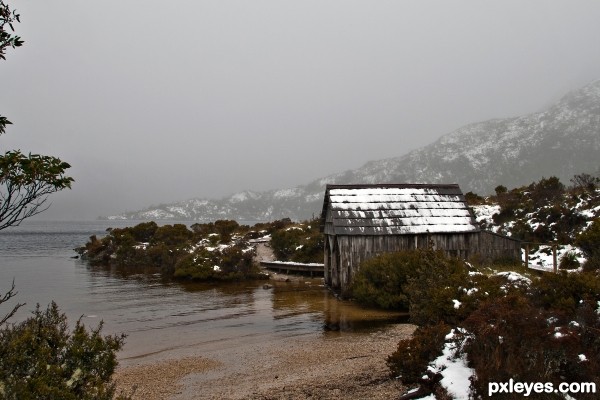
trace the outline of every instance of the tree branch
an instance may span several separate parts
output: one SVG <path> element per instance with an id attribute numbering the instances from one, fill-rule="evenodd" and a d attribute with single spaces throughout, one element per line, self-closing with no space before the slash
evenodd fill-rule
<path id="1" fill-rule="evenodd" d="M 15 291 L 15 284 L 13 278 L 11 289 L 3 295 L 0 299 L 0 305 L 8 301 L 19 293 Z M 0 327 L 6 323 L 17 311 L 20 308 L 26 304 L 24 303 L 17 303 L 12 309 L 12 310 L 5 315 L 0 321 Z"/>

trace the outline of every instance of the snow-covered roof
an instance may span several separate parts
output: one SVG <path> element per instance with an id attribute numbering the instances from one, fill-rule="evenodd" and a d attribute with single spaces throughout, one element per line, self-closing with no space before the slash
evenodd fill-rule
<path id="1" fill-rule="evenodd" d="M 391 184 L 387 185 L 327 185 L 322 216 L 325 232 L 343 235 L 389 235 L 469 232 L 478 231 L 479 229 L 467 205 L 464 197 L 458 185 Z"/>

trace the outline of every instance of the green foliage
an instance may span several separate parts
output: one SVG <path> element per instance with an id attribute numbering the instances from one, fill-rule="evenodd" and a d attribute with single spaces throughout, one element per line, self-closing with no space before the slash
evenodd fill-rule
<path id="1" fill-rule="evenodd" d="M 599 362 L 598 317 L 590 302 L 579 303 L 574 311 L 566 314 L 552 308 L 542 309 L 536 304 L 535 297 L 524 292 L 513 292 L 505 297 L 486 302 L 469 316 L 463 325 L 472 336 L 462 351 L 467 354 L 470 366 L 476 370 L 473 382 L 474 387 L 478 393 L 486 393 L 488 381 L 507 382 L 510 378 L 522 382 L 553 382 L 556 386 L 561 382 L 594 382 L 600 384 L 599 373 Z M 532 394 L 531 398 L 543 399 L 550 398 L 563 398 L 545 394 Z M 498 398 L 521 398 L 522 395 L 506 394 Z M 592 399 L 595 395 L 583 395 L 577 398 Z M 582 362 L 580 354 L 586 355 L 586 361 Z M 553 280 L 554 284 L 562 284 L 557 280 Z"/>
<path id="2" fill-rule="evenodd" d="M 396 253 L 386 253 L 363 262 L 353 280 L 350 290 L 351 296 L 358 302 L 367 306 L 389 309 L 402 309 L 407 310 L 409 306 L 409 298 L 405 291 L 405 287 L 408 282 L 409 277 L 415 275 L 421 258 L 421 252 L 415 251 L 404 251 Z"/>
<path id="3" fill-rule="evenodd" d="M 600 195 L 592 191 L 587 191 L 575 188 L 565 189 L 564 185 L 554 176 L 523 187 L 509 190 L 501 186 L 496 195 L 488 200 L 497 203 L 500 207 L 500 211 L 493 216 L 493 221 L 497 228 L 499 233 L 509 235 L 514 238 L 525 241 L 545 243 L 552 242 L 559 242 L 565 244 L 572 244 L 576 236 L 585 226 L 587 222 L 587 217 L 578 211 L 578 207 L 584 204 L 591 209 L 600 205 Z"/>
<path id="4" fill-rule="evenodd" d="M 595 219 L 591 225 L 576 238 L 575 244 L 582 250 L 586 257 L 590 258 L 600 256 L 600 219 Z"/>
<path id="5" fill-rule="evenodd" d="M 465 312 L 463 308 L 455 308 L 454 300 L 461 302 L 470 288 L 471 284 L 467 266 L 462 260 L 446 257 L 443 253 L 429 249 L 418 249 L 384 254 L 365 261 L 360 267 L 354 279 L 351 288 L 352 295 L 359 303 L 386 309 L 409 309 L 412 322 L 421 325 L 443 322 L 453 323 Z"/>
<path id="6" fill-rule="evenodd" d="M 586 173 L 582 173 L 576 175 L 570 180 L 572 184 L 572 189 L 580 191 L 589 192 L 593 192 L 600 184 L 600 178 Z"/>
<path id="7" fill-rule="evenodd" d="M 397 350 L 387 358 L 387 364 L 393 376 L 401 378 L 403 384 L 411 384 L 419 382 L 430 361 L 436 358 L 442 351 L 444 344 L 444 338 L 451 329 L 448 325 L 441 323 L 440 324 L 423 326 L 417 328 L 411 338 L 402 340 L 398 343 Z"/>
<path id="8" fill-rule="evenodd" d="M 600 271 L 600 256 L 595 256 L 588 259 L 587 259 L 582 268 L 584 272 L 595 272 Z"/>
<path id="9" fill-rule="evenodd" d="M 561 269 L 570 270 L 577 269 L 581 266 L 580 265 L 579 261 L 577 260 L 577 256 L 575 252 L 570 251 L 564 254 L 561 259 L 558 267 Z"/>
<path id="10" fill-rule="evenodd" d="M 271 246 L 278 260 L 285 261 L 292 261 L 306 263 L 322 263 L 324 258 L 323 250 L 324 246 L 324 240 L 319 228 L 319 221 L 313 220 L 272 231 Z"/>
<path id="11" fill-rule="evenodd" d="M 158 226 L 153 222 L 142 223 L 135 226 L 110 230 L 108 235 L 100 240 L 93 235 L 83 248 L 77 249 L 83 258 L 96 265 L 115 265 L 123 267 L 139 266 L 160 268 L 163 276 L 187 279 L 210 280 L 261 279 L 265 277 L 253 263 L 253 249 L 241 233 L 247 234 L 250 228 L 246 226 L 241 226 L 235 221 L 221 220 L 214 223 L 202 224 L 194 224 L 191 231 L 183 224 Z"/>
<path id="12" fill-rule="evenodd" d="M 529 187 L 534 206 L 534 207 L 539 208 L 549 202 L 560 201 L 565 191 L 565 187 L 557 177 L 551 177 L 549 178 L 542 178 L 538 183 L 532 183 Z"/>
<path id="13" fill-rule="evenodd" d="M 267 276 L 260 274 L 259 270 L 252 262 L 253 253 L 249 251 L 245 243 L 225 247 L 220 249 L 201 247 L 179 260 L 175 266 L 174 276 L 178 278 L 205 280 L 237 280 L 250 278 L 257 279 L 263 279 Z"/>
<path id="14" fill-rule="evenodd" d="M 411 303 L 411 319 L 419 325 L 412 338 L 399 342 L 397 350 L 388 359 L 388 366 L 394 376 L 400 375 L 405 383 L 415 383 L 425 373 L 427 365 L 441 353 L 445 335 L 453 327 L 461 327 L 467 331 L 464 347 L 459 347 L 456 357 L 467 355 L 470 367 L 475 369 L 473 386 L 477 394 L 487 393 L 487 382 L 507 382 L 510 378 L 523 382 L 541 381 L 554 382 L 594 382 L 600 386 L 600 317 L 600 277 L 594 273 L 577 273 L 543 274 L 529 283 L 484 268 L 464 274 L 459 267 L 439 269 L 439 260 L 430 265 L 428 271 L 420 271 L 410 279 L 405 291 Z M 453 298 L 459 301 L 459 308 L 448 307 Z M 521 398 L 508 395 L 503 397 L 499 393 L 498 398 Z M 546 394 L 533 398 L 554 398 Z M 579 359 L 581 354 L 585 355 L 586 361 Z M 436 259 L 429 255 L 430 263 Z M 583 399 L 595 397 L 583 395 Z M 422 267 L 426 267 L 428 262 L 423 262 Z"/>
<path id="15" fill-rule="evenodd" d="M 0 156 L 0 229 L 13 225 L 17 225 L 24 219 L 38 214 L 47 209 L 45 205 L 48 195 L 64 189 L 70 188 L 74 178 L 65 175 L 66 169 L 71 168 L 69 164 L 55 157 L 33 154 L 25 155 L 18 151 L 8 151 Z"/>
<path id="16" fill-rule="evenodd" d="M 186 279 L 211 280 L 261 279 L 265 277 L 253 263 L 254 251 L 248 240 L 262 236 L 273 235 L 272 245 L 276 251 L 285 247 L 289 249 L 287 259 L 299 262 L 323 262 L 323 237 L 317 221 L 294 224 L 288 219 L 268 223 L 258 224 L 251 228 L 230 220 L 219 220 L 212 223 L 193 224 L 191 230 L 182 224 L 158 226 L 155 222 L 142 223 L 135 226 L 109 230 L 108 235 L 100 240 L 93 235 L 84 247 L 77 249 L 84 259 L 95 265 L 140 266 L 160 268 L 164 276 Z"/>
<path id="17" fill-rule="evenodd" d="M 0 398 L 10 399 L 113 399 L 115 395 L 115 386 L 111 379 L 117 364 L 116 354 L 123 346 L 125 336 L 102 336 L 102 323 L 96 328 L 88 331 L 81 322 L 77 321 L 73 331 L 69 333 L 66 316 L 60 312 L 54 301 L 44 312 L 38 306 L 31 317 L 22 323 L 5 327 L 0 330 Z"/>
<path id="18" fill-rule="evenodd" d="M 573 314 L 577 308 L 582 302 L 589 301 L 600 301 L 600 279 L 595 274 L 589 273 L 572 273 L 562 272 L 558 274 L 544 274 L 541 279 L 534 281 L 531 287 L 531 295 L 536 305 L 545 309 L 551 309 L 562 313 Z"/>
<path id="19" fill-rule="evenodd" d="M 162 243 L 169 247 L 185 247 L 194 234 L 183 224 L 175 224 L 173 225 L 165 225 L 157 228 L 150 241 L 151 245 Z"/>
<path id="20" fill-rule="evenodd" d="M 201 224 L 197 223 L 192 225 L 191 228 L 194 233 L 200 237 L 215 233 L 219 235 L 221 239 L 221 243 L 226 243 L 230 241 L 232 236 L 234 232 L 238 232 L 242 230 L 247 230 L 247 227 L 241 227 L 236 221 L 232 220 L 216 220 L 218 221 L 207 223 Z"/>
<path id="21" fill-rule="evenodd" d="M 588 228 L 577 236 L 575 243 L 583 252 L 587 259 L 583 267 L 585 271 L 596 271 L 600 270 L 600 219 L 595 219 Z"/>
<path id="22" fill-rule="evenodd" d="M 499 196 L 508 192 L 507 186 L 499 185 L 495 188 L 495 192 L 497 196 Z"/>
<path id="23" fill-rule="evenodd" d="M 464 308 L 455 308 L 455 300 L 461 303 L 464 296 L 463 291 L 469 280 L 468 270 L 464 261 L 454 258 L 447 258 L 440 252 L 429 250 L 424 252 L 419 263 L 416 276 L 410 278 L 406 290 L 410 299 L 410 316 L 412 322 L 419 325 L 432 324 L 446 321 L 453 324 L 463 313 Z"/>
<path id="24" fill-rule="evenodd" d="M 470 191 L 465 194 L 465 201 L 466 199 L 468 205 L 476 205 L 485 204 L 486 202 L 485 198 L 474 193 L 475 192 Z"/>
<path id="25" fill-rule="evenodd" d="M 14 22 L 20 22 L 20 15 L 15 10 L 11 10 L 8 5 L 4 1 L 0 1 L 0 59 L 5 60 L 5 53 L 7 48 L 10 47 L 14 48 L 22 46 L 23 40 L 18 36 L 9 32 L 14 32 Z M 0 134 L 3 133 L 3 124 L 11 122 L 2 121 L 2 117 L 0 117 Z"/>
<path id="26" fill-rule="evenodd" d="M 538 381 L 548 381 L 552 374 L 548 369 L 555 367 L 541 365 L 546 354 L 539 351 L 546 341 L 551 346 L 550 337 L 551 331 L 543 315 L 538 312 L 528 299 L 521 294 L 512 294 L 509 296 L 485 303 L 469 317 L 465 324 L 474 338 L 466 345 L 470 363 L 477 372 L 474 384 L 479 393 L 485 393 L 488 382 L 506 382 L 510 379 L 523 382 Z"/>
<path id="27" fill-rule="evenodd" d="M 240 226 L 236 221 L 230 220 L 217 220 L 214 224 L 215 228 L 215 232 L 219 234 L 221 238 L 221 243 L 226 243 L 230 241 L 233 234 Z"/>
<path id="28" fill-rule="evenodd" d="M 151 221 L 152 222 L 141 223 L 137 225 L 130 229 L 131 235 L 135 241 L 144 243 L 150 241 L 154 236 L 158 230 L 158 226 L 155 222 Z"/>

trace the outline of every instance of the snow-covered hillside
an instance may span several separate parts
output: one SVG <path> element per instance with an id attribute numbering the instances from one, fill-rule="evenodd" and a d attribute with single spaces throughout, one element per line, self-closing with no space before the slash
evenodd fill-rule
<path id="1" fill-rule="evenodd" d="M 246 191 L 218 200 L 194 200 L 152 207 L 145 210 L 108 217 L 118 219 L 179 219 L 207 221 L 224 218 L 251 221 L 271 220 L 289 217 L 293 219 L 307 219 L 320 214 L 324 190 L 327 183 L 343 184 L 356 183 L 458 183 L 464 192 L 472 191 L 481 194 L 490 194 L 498 184 L 515 187 L 536 181 L 543 177 L 557 176 L 566 184 L 572 176 L 583 172 L 592 173 L 598 171 L 600 155 L 600 79 L 563 97 L 559 102 L 540 112 L 515 118 L 489 120 L 468 125 L 446 135 L 432 144 L 399 157 L 370 162 L 360 168 L 322 178 L 300 187 L 258 193 Z"/>
<path id="2" fill-rule="evenodd" d="M 547 196 L 540 196 L 543 184 L 550 180 L 543 180 L 535 184 L 513 190 L 487 199 L 487 204 L 472 205 L 476 220 L 482 228 L 501 234 L 517 238 L 526 242 L 531 242 L 529 260 L 530 267 L 547 270 L 553 270 L 553 253 L 550 243 L 557 243 L 557 259 L 559 266 L 565 257 L 569 258 L 572 269 L 584 264 L 586 260 L 584 252 L 576 246 L 578 236 L 589 228 L 595 220 L 600 219 L 600 188 L 595 190 L 578 188 L 553 192 L 546 190 Z"/>

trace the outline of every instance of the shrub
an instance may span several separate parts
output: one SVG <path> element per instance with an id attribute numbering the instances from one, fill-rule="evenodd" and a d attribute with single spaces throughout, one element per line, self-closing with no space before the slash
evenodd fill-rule
<path id="1" fill-rule="evenodd" d="M 502 185 L 498 185 L 495 189 L 495 192 L 497 196 L 500 196 L 508 192 L 508 190 L 506 186 Z"/>
<path id="2" fill-rule="evenodd" d="M 586 191 L 593 192 L 600 183 L 600 178 L 586 173 L 576 175 L 570 180 L 573 185 L 572 188 L 581 191 Z"/>
<path id="3" fill-rule="evenodd" d="M 431 360 L 435 359 L 442 351 L 444 344 L 446 334 L 450 331 L 450 327 L 442 323 L 423 327 L 418 327 L 411 338 L 402 340 L 398 344 L 397 350 L 387 358 L 387 364 L 393 376 L 401 377 L 403 384 L 411 384 L 419 381 Z"/>
<path id="4" fill-rule="evenodd" d="M 547 309 L 551 309 L 563 313 L 573 314 L 580 303 L 589 300 L 600 301 L 600 278 L 592 273 L 566 273 L 564 271 L 558 274 L 545 274 L 531 284 L 531 296 L 537 306 Z"/>
<path id="5" fill-rule="evenodd" d="M 233 233 L 239 228 L 239 224 L 233 220 L 217 220 L 214 224 L 215 229 L 215 233 L 218 233 L 221 237 L 221 243 L 226 243 L 230 241 Z"/>
<path id="6" fill-rule="evenodd" d="M 117 365 L 116 352 L 122 348 L 125 336 L 101 336 L 102 323 L 95 329 L 89 330 L 78 320 L 72 332 L 68 332 L 67 317 L 59 311 L 58 307 L 53 301 L 44 312 L 38 306 L 32 316 L 23 322 L 15 325 L 10 325 L 0 330 L 0 393 L 3 399 L 112 399 L 115 395 L 115 385 L 112 381 L 112 375 Z"/>
<path id="7" fill-rule="evenodd" d="M 138 242 L 149 242 L 156 232 L 158 228 L 157 224 L 152 221 L 151 222 L 141 223 L 129 229 L 133 238 Z"/>
<path id="8" fill-rule="evenodd" d="M 245 242 L 242 242 L 235 245 L 222 248 L 207 249 L 206 247 L 200 247 L 193 252 L 179 259 L 175 265 L 174 274 L 175 278 L 181 278 L 203 280 L 225 280 L 246 279 L 250 278 L 259 279 L 263 279 L 264 277 L 256 266 L 252 262 L 253 253 L 249 251 Z"/>
<path id="9" fill-rule="evenodd" d="M 470 364 L 477 372 L 473 384 L 479 393 L 486 393 L 488 382 L 506 382 L 510 379 L 523 382 L 540 381 L 548 381 L 552 376 L 554 365 L 543 366 L 546 354 L 540 350 L 546 342 L 551 345 L 551 331 L 545 319 L 531 303 L 527 298 L 519 294 L 512 294 L 510 296 L 485 303 L 465 321 L 466 330 L 474 337 L 467 344 L 465 348 Z"/>
<path id="10" fill-rule="evenodd" d="M 591 258 L 596 256 L 600 256 L 600 219 L 595 219 L 591 225 L 583 232 L 576 237 L 575 243 L 583 252 L 587 258 Z"/>
<path id="11" fill-rule="evenodd" d="M 386 253 L 363 262 L 353 280 L 350 290 L 352 297 L 361 304 L 386 309 L 409 309 L 409 300 L 405 287 L 408 282 L 409 277 L 415 275 L 417 267 L 421 262 L 422 252 L 412 250 L 393 253 Z"/>
<path id="12" fill-rule="evenodd" d="M 473 312 L 463 324 L 472 336 L 463 349 L 467 355 L 470 365 L 475 371 L 473 386 L 477 393 L 487 393 L 488 382 L 507 382 L 510 378 L 522 382 L 553 382 L 556 388 L 560 382 L 600 382 L 598 378 L 598 334 L 594 332 L 598 325 L 597 315 L 585 317 L 579 312 L 568 316 L 566 320 L 557 319 L 555 310 L 541 310 L 535 303 L 534 298 L 523 292 L 513 292 L 505 297 L 483 303 L 480 308 Z M 549 393 L 538 394 L 532 393 L 531 398 L 543 399 L 550 398 L 563 398 Z M 498 395 L 498 398 L 521 399 L 523 394 L 510 394 Z M 588 303 L 583 303 L 577 308 L 589 314 L 591 310 Z M 586 354 L 590 357 L 584 362 L 580 359 L 579 354 Z M 595 397 L 581 394 L 583 399 Z"/>
<path id="13" fill-rule="evenodd" d="M 478 205 L 485 204 L 486 201 L 484 197 L 480 196 L 475 193 L 471 191 L 470 191 L 465 194 L 465 201 L 466 199 L 468 205 L 472 206 L 473 205 Z"/>
<path id="14" fill-rule="evenodd" d="M 428 325 L 440 322 L 453 323 L 463 318 L 469 307 L 456 307 L 457 302 L 469 301 L 467 291 L 472 288 L 466 264 L 460 259 L 446 257 L 442 252 L 426 249 L 416 249 L 384 254 L 363 262 L 353 280 L 350 293 L 361 304 L 387 309 L 409 309 L 411 321 L 419 325 Z"/>
<path id="15" fill-rule="evenodd" d="M 560 261 L 559 266 L 560 269 L 571 270 L 576 269 L 580 267 L 580 264 L 578 260 L 577 261 L 577 256 L 575 252 L 570 251 L 570 252 L 565 253 L 562 257 Z"/>
<path id="16" fill-rule="evenodd" d="M 600 256 L 594 256 L 588 259 L 587 259 L 582 268 L 584 272 L 595 272 L 600 271 Z"/>
<path id="17" fill-rule="evenodd" d="M 429 325 L 443 322 L 454 324 L 463 318 L 467 309 L 462 305 L 465 301 L 470 300 L 465 291 L 471 289 L 467 266 L 462 260 L 455 258 L 448 258 L 441 252 L 430 250 L 419 250 L 420 255 L 418 264 L 415 265 L 415 273 L 409 278 L 405 290 L 409 298 L 410 304 L 409 309 L 411 322 L 420 325 Z M 460 302 L 461 306 L 457 307 Z"/>
<path id="18" fill-rule="evenodd" d="M 191 231 L 183 224 L 167 225 L 158 227 L 154 222 L 142 223 L 135 226 L 110 230 L 108 235 L 99 241 L 94 235 L 85 246 L 76 250 L 87 260 L 94 265 L 143 266 L 161 268 L 163 274 L 168 277 L 181 277 L 195 279 L 264 279 L 252 265 L 253 252 L 249 248 L 248 239 L 269 235 L 273 236 L 272 246 L 279 259 L 306 263 L 323 262 L 324 235 L 319 231 L 319 221 L 315 220 L 292 225 L 291 219 L 283 219 L 269 223 L 260 223 L 251 228 L 231 220 L 218 220 L 213 223 L 193 224 Z M 202 252 L 209 249 L 219 249 L 216 253 L 207 256 Z"/>
<path id="19" fill-rule="evenodd" d="M 560 201 L 561 198 L 565 191 L 565 186 L 560 182 L 559 178 L 553 176 L 549 178 L 542 178 L 539 182 L 531 184 L 529 188 L 531 191 L 530 195 L 535 208 L 543 207 L 548 202 Z"/>
<path id="20" fill-rule="evenodd" d="M 271 246 L 278 260 L 285 261 L 292 261 L 306 263 L 322 263 L 324 258 L 323 250 L 324 248 L 324 238 L 319 229 L 319 222 L 315 220 L 287 227 L 272 232 Z"/>
<path id="21" fill-rule="evenodd" d="M 193 232 L 187 229 L 186 225 L 182 224 L 176 224 L 172 225 L 165 225 L 157 228 L 154 235 L 149 243 L 153 245 L 155 244 L 162 243 L 170 247 L 185 247 L 193 236 Z"/>

